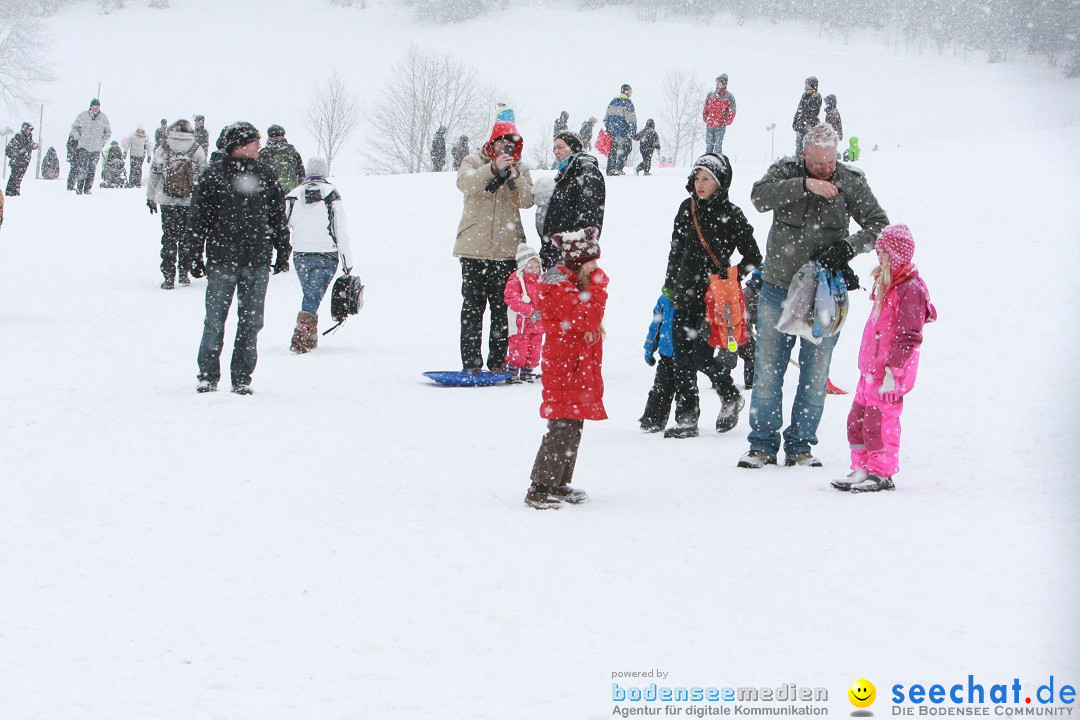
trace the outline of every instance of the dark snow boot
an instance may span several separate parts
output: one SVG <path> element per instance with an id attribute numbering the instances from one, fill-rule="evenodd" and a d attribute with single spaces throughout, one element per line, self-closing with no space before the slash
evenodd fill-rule
<path id="1" fill-rule="evenodd" d="M 530 486 L 524 501 L 529 506 L 539 510 L 550 509 L 559 509 L 562 504 L 561 500 L 551 495 L 551 487 L 544 485 L 534 485 Z"/>
<path id="2" fill-rule="evenodd" d="M 735 428 L 738 423 L 740 411 L 744 408 L 745 402 L 742 396 L 737 394 L 731 400 L 723 402 L 721 409 L 717 417 L 716 424 L 716 431 L 719 433 L 725 433 Z"/>
<path id="3" fill-rule="evenodd" d="M 574 488 L 568 485 L 551 488 L 550 495 L 555 498 L 565 503 L 572 504 L 581 504 L 588 501 L 589 497 L 585 491 Z"/>
<path id="4" fill-rule="evenodd" d="M 686 425 L 678 424 L 664 431 L 664 438 L 670 438 L 681 439 L 699 437 L 699 431 L 697 425 Z"/>
<path id="5" fill-rule="evenodd" d="M 160 287 L 162 289 L 170 290 L 175 288 L 174 278 L 170 277 L 165 277 Z"/>

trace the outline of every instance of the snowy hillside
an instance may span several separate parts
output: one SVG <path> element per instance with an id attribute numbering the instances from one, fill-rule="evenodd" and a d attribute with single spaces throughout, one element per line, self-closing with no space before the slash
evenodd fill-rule
<path id="1" fill-rule="evenodd" d="M 763 248 L 771 218 L 750 206 L 748 189 L 769 165 L 769 123 L 777 123 L 777 151 L 791 151 L 790 121 L 805 75 L 816 73 L 868 150 L 860 164 L 891 220 L 909 224 L 940 321 L 927 328 L 918 385 L 906 407 L 898 492 L 865 497 L 836 494 L 827 482 L 847 473 L 845 420 L 851 397 L 830 397 L 819 433 L 823 469 L 736 470 L 748 423 L 723 436 L 707 430 L 719 401 L 702 394 L 702 437 L 682 442 L 640 433 L 636 425 L 653 377 L 639 350 L 662 279 L 673 215 L 684 194 L 685 167 L 609 180 L 602 265 L 611 277 L 604 370 L 610 421 L 586 424 L 575 483 L 591 492 L 590 504 L 539 514 L 521 503 L 541 434 L 538 385 L 458 391 L 431 386 L 419 373 L 458 365 L 459 265 L 450 253 L 462 203 L 452 174 L 364 177 L 357 143 L 336 169 L 368 298 L 364 310 L 307 356 L 286 349 L 301 297 L 295 273 L 272 277 L 252 398 L 194 393 L 205 281 L 169 292 L 158 289 L 159 217 L 148 214 L 140 190 L 103 190 L 79 198 L 56 182 L 26 179 L 21 197 L 7 199 L 0 248 L 0 714 L 4 720 L 230 720 L 504 718 L 593 720 L 612 716 L 612 693 L 615 672 L 661 669 L 669 686 L 824 687 L 833 717 L 851 712 L 846 688 L 862 676 L 878 685 L 877 717 L 888 716 L 891 685 L 966 682 L 1080 684 L 1080 490 L 1077 486 L 1080 372 L 1073 279 L 1080 276 L 1079 225 L 1080 86 L 1039 65 L 965 63 L 950 57 L 903 54 L 865 39 L 833 47 L 793 26 L 635 22 L 632 11 L 576 12 L 527 6 L 455 27 L 415 26 L 404 9 L 345 10 L 316 3 L 173 0 L 167 12 L 135 7 L 104 18 L 88 6 L 65 10 L 46 25 L 58 81 L 45 88 L 44 144 L 62 146 L 66 127 L 98 89 L 117 138 L 140 123 L 204 112 L 213 135 L 225 121 L 281 122 L 305 157 L 314 152 L 301 118 L 314 73 L 336 65 L 365 99 L 410 41 L 475 64 L 514 101 L 527 142 L 566 108 L 574 125 L 601 112 L 622 82 L 633 83 L 639 117 L 657 117 L 666 69 L 696 69 L 703 80 L 727 71 L 740 112 L 724 143 L 736 169 L 731 198 L 746 211 Z M 833 381 L 851 390 L 868 296 L 859 291 L 833 360 Z M 199 28 L 189 67 L 178 73 L 156 58 L 161 43 Z M 513 49 L 493 60 L 492 38 L 506 39 Z M 873 263 L 861 256 L 855 266 L 865 279 Z"/>

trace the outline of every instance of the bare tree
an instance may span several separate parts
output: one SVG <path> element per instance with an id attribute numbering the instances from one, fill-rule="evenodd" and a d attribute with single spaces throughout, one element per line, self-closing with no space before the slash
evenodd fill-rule
<path id="1" fill-rule="evenodd" d="M 537 169 L 546 169 L 550 167 L 554 160 L 552 149 L 552 143 L 553 125 L 548 124 L 544 126 L 540 138 L 529 143 L 531 150 L 529 157 L 533 167 Z"/>
<path id="2" fill-rule="evenodd" d="M 695 76 L 679 70 L 670 69 L 666 74 L 663 85 L 663 102 L 660 116 L 666 128 L 666 154 L 677 163 L 684 158 L 688 161 L 692 158 L 695 144 L 700 140 L 703 130 L 701 115 L 704 99 L 707 93 L 698 83 Z"/>
<path id="3" fill-rule="evenodd" d="M 34 102 L 33 89 L 35 85 L 52 79 L 44 59 L 43 48 L 40 39 L 41 23 L 22 2 L 0 2 L 0 98 L 9 109 L 14 111 L 20 106 L 25 106 Z"/>
<path id="4" fill-rule="evenodd" d="M 371 171 L 379 173 L 413 173 L 431 169 L 429 154 L 432 137 L 440 125 L 448 128 L 447 137 L 454 137 L 464 134 L 471 138 L 486 137 L 495 94 L 492 89 L 482 86 L 476 72 L 449 56 L 420 50 L 416 45 L 410 45 L 402 59 L 392 68 L 379 102 L 369 119 L 373 128 L 371 151 L 365 154 Z"/>
<path id="5" fill-rule="evenodd" d="M 360 109 L 357 101 L 349 92 L 336 67 L 330 76 L 316 85 L 306 116 L 306 127 L 315 136 L 328 164 L 332 165 L 334 157 L 338 154 L 342 147 L 355 133 L 360 119 Z"/>

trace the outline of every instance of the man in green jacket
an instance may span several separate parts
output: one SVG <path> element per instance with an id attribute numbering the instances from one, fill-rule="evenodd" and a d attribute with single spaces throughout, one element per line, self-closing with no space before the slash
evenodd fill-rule
<path id="1" fill-rule="evenodd" d="M 776 462 L 780 447 L 783 416 L 783 378 L 797 337 L 775 329 L 793 276 L 806 263 L 815 259 L 828 269 L 844 270 L 854 255 L 872 250 L 879 232 L 890 223 L 860 170 L 836 162 L 837 134 L 831 126 L 822 122 L 807 132 L 801 158 L 787 157 L 778 160 L 752 188 L 751 200 L 759 212 L 773 211 L 773 221 L 768 238 L 758 310 L 758 331 L 754 382 L 750 413 L 750 449 L 737 464 L 741 468 L 759 468 Z M 790 425 L 782 432 L 787 466 L 821 467 L 821 462 L 811 454 L 824 405 L 832 351 L 840 334 L 822 338 L 819 345 L 800 338 L 800 378 L 792 409 Z M 852 219 L 862 228 L 853 234 L 848 230 Z"/>

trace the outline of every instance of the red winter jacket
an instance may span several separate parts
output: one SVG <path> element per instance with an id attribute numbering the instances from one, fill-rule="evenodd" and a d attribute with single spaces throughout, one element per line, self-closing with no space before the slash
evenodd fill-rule
<path id="1" fill-rule="evenodd" d="M 538 294 L 539 274 L 533 274 L 517 271 L 510 275 L 504 288 L 504 299 L 507 305 L 516 315 L 516 333 L 521 334 L 536 334 L 544 332 L 543 320 L 532 321 L 531 317 L 539 309 Z M 522 290 L 522 279 L 524 279 L 525 294 Z M 528 301 L 524 300 L 527 295 Z"/>
<path id="2" fill-rule="evenodd" d="M 735 101 L 730 91 L 718 96 L 715 92 L 710 92 L 707 96 L 702 114 L 705 124 L 710 128 L 716 128 L 731 125 L 735 118 L 736 112 Z"/>
<path id="3" fill-rule="evenodd" d="M 603 404 L 602 353 L 602 339 L 599 332 L 606 306 L 608 278 L 600 268 L 591 273 L 588 291 L 580 291 L 576 283 L 576 274 L 561 266 L 554 269 L 566 276 L 557 283 L 540 282 L 539 287 L 540 314 L 547 330 L 543 346 L 542 367 L 543 401 L 539 412 L 544 419 L 602 420 L 608 417 Z"/>

